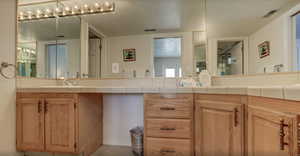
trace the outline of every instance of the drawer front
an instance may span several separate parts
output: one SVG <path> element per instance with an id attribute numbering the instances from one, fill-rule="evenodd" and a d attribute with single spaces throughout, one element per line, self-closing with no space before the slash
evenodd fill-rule
<path id="1" fill-rule="evenodd" d="M 191 120 L 175 119 L 146 119 L 146 136 L 153 137 L 173 138 L 192 138 L 192 122 Z"/>
<path id="2" fill-rule="evenodd" d="M 146 141 L 146 156 L 192 156 L 192 145 L 191 140 L 175 139 L 169 139 L 151 138 L 147 138 Z"/>
<path id="3" fill-rule="evenodd" d="M 156 94 L 155 96 L 153 95 L 145 95 L 145 112 L 146 118 L 152 117 L 155 118 L 184 118 L 191 119 L 193 115 L 193 96 L 188 96 L 191 94 L 182 94 L 184 95 L 179 94 L 179 95 L 175 94 L 173 98 L 173 95 L 168 95 L 168 97 L 160 97 L 161 94 Z"/>

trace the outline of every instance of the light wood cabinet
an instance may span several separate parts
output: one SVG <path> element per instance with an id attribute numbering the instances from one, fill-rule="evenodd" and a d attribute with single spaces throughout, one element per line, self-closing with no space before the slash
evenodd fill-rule
<path id="1" fill-rule="evenodd" d="M 228 95 L 225 96 L 221 95 L 204 95 L 196 94 L 195 104 L 196 108 L 195 115 L 195 127 L 196 137 L 195 144 L 196 156 L 215 156 L 219 155 L 228 156 L 242 156 L 244 153 L 244 113 L 243 104 L 246 100 L 242 96 Z"/>
<path id="2" fill-rule="evenodd" d="M 77 154 L 82 153 L 86 156 L 88 156 L 97 150 L 102 144 L 102 94 L 58 94 L 18 93 L 17 96 L 17 149 L 20 151 L 24 151 L 62 153 L 66 153 Z"/>
<path id="3" fill-rule="evenodd" d="M 17 137 L 18 139 L 17 144 L 17 148 L 20 149 L 34 151 L 44 151 L 44 122 L 43 103 L 39 96 L 34 95 L 29 97 L 19 98 L 17 100 Z"/>
<path id="4" fill-rule="evenodd" d="M 248 156 L 264 156 L 268 155 L 281 156 L 297 156 L 298 152 L 298 146 L 299 118 L 298 113 L 300 109 L 299 102 L 266 98 L 254 97 L 249 97 L 249 104 L 247 109 L 248 117 L 247 123 L 248 131 Z"/>
<path id="5" fill-rule="evenodd" d="M 66 152 L 71 153 L 75 152 L 76 148 L 75 125 L 75 115 L 76 117 L 75 111 L 76 103 L 74 99 L 75 98 L 46 98 L 45 101 L 45 129 L 46 151 L 53 152 L 58 152 L 62 151 Z"/>
<path id="6" fill-rule="evenodd" d="M 194 111 L 193 94 L 144 94 L 145 110 L 145 135 L 144 144 L 145 156 L 194 156 L 194 145 L 193 147 L 194 140 L 193 121 Z"/>

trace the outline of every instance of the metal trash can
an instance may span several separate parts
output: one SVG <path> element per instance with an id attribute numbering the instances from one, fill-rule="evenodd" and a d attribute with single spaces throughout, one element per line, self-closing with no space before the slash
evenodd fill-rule
<path id="1" fill-rule="evenodd" d="M 134 154 L 134 155 L 139 156 L 143 156 L 143 134 L 144 132 L 143 127 L 136 127 L 130 130 L 131 137 L 132 149 L 132 150 Z"/>

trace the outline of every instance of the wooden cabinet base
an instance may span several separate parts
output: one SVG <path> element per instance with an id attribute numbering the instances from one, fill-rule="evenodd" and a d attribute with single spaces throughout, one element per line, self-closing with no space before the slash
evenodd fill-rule
<path id="1" fill-rule="evenodd" d="M 17 151 L 36 152 L 67 153 L 75 154 L 84 153 L 85 156 L 89 156 L 99 148 L 102 144 L 102 119 L 103 117 L 102 94 L 59 94 L 53 93 L 49 94 L 27 93 L 17 93 Z"/>

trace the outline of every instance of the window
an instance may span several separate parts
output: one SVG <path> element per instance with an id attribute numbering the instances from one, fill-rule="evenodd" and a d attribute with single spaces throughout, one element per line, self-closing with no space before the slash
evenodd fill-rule
<path id="1" fill-rule="evenodd" d="M 293 61 L 293 71 L 299 71 L 300 69 L 300 61 L 299 63 L 300 59 L 300 14 L 295 14 L 297 15 L 292 16 L 293 20 L 293 32 L 294 30 L 293 34 L 294 42 L 293 40 L 294 44 L 292 57 L 293 59 L 292 63 Z"/>
<path id="2" fill-rule="evenodd" d="M 154 39 L 154 69 L 155 77 L 169 77 L 167 78 L 174 77 L 180 77 L 181 75 L 181 45 L 182 39 L 179 37 L 175 37 L 173 38 L 158 38 Z"/>
<path id="3" fill-rule="evenodd" d="M 176 74 L 175 73 L 175 69 L 173 68 L 167 68 L 165 71 L 165 77 L 170 78 L 174 78 Z"/>

